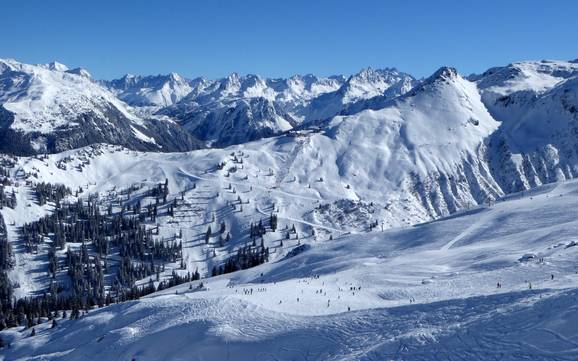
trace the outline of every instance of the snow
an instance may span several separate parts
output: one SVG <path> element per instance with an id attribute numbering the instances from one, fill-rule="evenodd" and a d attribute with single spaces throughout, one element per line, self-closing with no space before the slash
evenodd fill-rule
<path id="1" fill-rule="evenodd" d="M 47 66 L 22 64 L 13 60 L 0 60 L 0 103 L 7 110 L 15 114 L 14 120 L 9 128 L 27 133 L 31 132 L 50 133 L 59 128 L 74 126 L 76 118 L 85 113 L 92 113 L 105 118 L 104 113 L 111 107 L 118 109 L 125 117 L 138 124 L 142 121 L 131 112 L 128 106 L 119 100 L 111 93 L 92 81 L 86 74 L 77 75 L 61 64 L 53 63 Z"/>
<path id="2" fill-rule="evenodd" d="M 268 216 L 275 209 L 280 219 L 288 225 L 296 224 L 303 237 L 316 229 L 317 235 L 303 242 L 321 240 L 349 233 L 365 232 L 373 222 L 379 222 L 379 229 L 405 226 L 434 219 L 499 196 L 504 193 L 496 183 L 479 153 L 484 141 L 498 126 L 482 104 L 475 84 L 463 79 L 454 71 L 443 69 L 419 87 L 380 110 L 367 110 L 351 116 L 339 116 L 322 125 L 324 131 L 302 131 L 227 148 L 170 154 L 141 153 L 106 146 L 76 150 L 49 156 L 44 162 L 33 158 L 20 158 L 18 166 L 23 172 L 36 174 L 38 178 L 65 184 L 73 189 L 84 188 L 89 192 L 100 192 L 103 198 L 114 189 L 127 188 L 134 184 L 152 185 L 167 180 L 174 195 L 185 190 L 188 201 L 194 204 L 197 197 L 210 197 L 204 211 L 196 211 L 179 220 L 178 224 L 163 224 L 163 235 L 170 237 L 183 228 L 185 238 L 192 238 L 206 231 L 206 222 L 211 212 L 221 209 L 240 196 L 250 203 L 244 206 L 244 212 L 235 212 L 225 218 L 230 225 L 233 237 L 245 238 L 243 230 L 249 223 Z M 207 247 L 187 247 L 188 265 L 208 274 L 215 261 L 207 258 Z M 27 202 L 23 201 L 14 213 L 6 212 L 7 223 L 23 224 L 17 215 Z M 238 170 L 229 174 L 228 169 L 233 166 L 231 153 L 243 161 Z M 39 266 L 18 277 L 33 279 L 43 271 Z M 293 239 L 274 258 L 282 257 L 297 245 Z M 276 247 L 282 235 L 274 235 L 265 241 Z M 34 287 L 22 287 L 17 294 L 27 295 L 34 291 Z M 224 161 L 228 163 L 223 171 L 214 170 L 214 166 Z M 474 165 L 464 180 L 464 165 Z M 71 158 L 64 169 L 57 166 L 66 158 Z M 226 256 L 224 252 L 217 255 L 217 261 Z M 229 189 L 229 184 L 236 188 L 237 194 Z M 193 183 L 197 185 L 195 192 L 190 190 Z M 22 285 L 33 282 L 23 280 Z"/>
<path id="3" fill-rule="evenodd" d="M 101 144 L 45 157 L 19 157 L 12 175 L 17 181 L 18 208 L 2 210 L 11 240 L 17 240 L 18 225 L 37 219 L 51 209 L 34 204 L 23 174 L 99 194 L 104 203 L 115 198 L 121 189 L 140 184 L 144 189 L 168 179 L 171 199 L 183 195 L 186 209 L 177 210 L 176 221 L 159 215 L 160 237 L 170 237 L 182 230 L 186 269 L 198 268 L 203 276 L 245 242 L 247 225 L 276 213 L 280 230 L 266 234 L 263 243 L 272 250 L 270 262 L 259 267 L 204 280 L 204 289 L 182 285 L 136 301 L 92 311 L 78 322 L 62 320 L 54 331 L 47 324 L 36 327 L 36 337 L 19 327 L 1 333 L 12 345 L 0 358 L 11 359 L 192 359 L 417 359 L 577 359 L 576 304 L 578 279 L 576 275 L 578 182 L 574 181 L 578 160 L 573 134 L 578 98 L 574 63 L 544 61 L 517 63 L 464 79 L 452 68 L 444 67 L 418 84 L 394 70 L 365 70 L 349 78 L 301 76 L 277 80 L 233 74 L 222 81 L 197 80 L 188 95 L 168 109 L 185 113 L 191 130 L 203 119 L 203 132 L 212 142 L 242 143 L 222 149 L 206 149 L 184 153 L 144 153 Z M 17 267 L 9 276 L 21 285 L 15 291 L 20 298 L 34 294 L 48 283 L 42 249 L 38 256 L 17 250 Z M 336 116 L 313 117 L 307 127 L 295 128 L 304 118 L 291 117 L 321 99 L 342 106 L 344 99 L 362 108 Z M 198 241 L 209 225 L 216 228 L 224 220 L 234 240 L 223 247 Z M 35 72 L 49 71 L 53 77 L 73 77 L 74 82 L 94 82 L 53 65 L 51 71 L 40 65 Z M 0 62 L 0 73 L 15 72 L 14 61 Z M 300 239 L 285 240 L 285 234 L 294 224 Z M 247 143 L 251 130 L 263 131 L 256 137 L 273 136 Z M 12 89 L 1 96 L 20 100 Z M 243 198 L 243 211 L 230 205 Z M 136 136 L 145 141 L 150 139 L 133 127 Z M 11 73 L 12 82 L 28 81 Z M 145 114 L 158 105 L 149 105 L 138 114 Z M 179 266 L 169 263 L 165 276 Z M 185 79 L 171 73 L 168 77 L 177 82 Z M 43 97 L 50 95 L 49 88 L 42 90 Z M 168 120 L 173 113 L 159 113 Z"/>
<path id="4" fill-rule="evenodd" d="M 542 188 L 532 193 L 515 195 L 488 207 L 484 206 L 449 218 L 405 229 L 348 236 L 320 243 L 293 257 L 235 273 L 204 280 L 204 290 L 189 290 L 189 285 L 182 285 L 139 300 L 92 311 L 77 321 L 60 320 L 56 330 L 49 329 L 49 323 L 36 326 L 37 336 L 29 337 L 29 330 L 13 329 L 2 332 L 3 338 L 12 344 L 3 354 L 6 360 L 36 358 L 72 360 L 121 358 L 142 360 L 171 359 L 301 359 L 397 359 L 463 358 L 481 360 L 493 357 L 509 360 L 575 359 L 577 333 L 575 327 L 577 308 L 576 247 L 562 248 L 577 238 L 577 221 L 570 210 L 578 206 L 578 183 L 573 181 Z M 534 253 L 545 260 L 533 259 L 522 264 L 516 260 L 528 253 Z"/>
<path id="5" fill-rule="evenodd" d="M 297 75 L 287 79 L 268 79 L 255 75 L 242 76 L 234 73 L 223 79 L 212 81 L 199 81 L 191 92 L 179 102 L 166 108 L 159 110 L 159 114 L 167 115 L 177 119 L 196 136 L 214 146 L 224 146 L 241 143 L 281 133 L 304 122 L 327 119 L 341 112 L 348 105 L 374 97 L 392 98 L 409 90 L 413 84 L 413 77 L 393 69 L 376 70 L 368 68 L 346 79 L 338 76 L 326 77 L 317 77 L 313 75 Z M 266 110 L 263 110 L 261 104 L 266 104 Z"/>
<path id="6" fill-rule="evenodd" d="M 565 79 L 578 74 L 578 64 L 570 62 L 558 61 L 525 61 L 511 64 L 505 67 L 501 67 L 493 68 L 478 76 L 473 76 L 472 79 L 477 80 L 482 88 L 489 92 L 496 93 L 503 96 L 522 91 L 531 91 L 537 93 L 541 93 L 552 88 Z"/>
<path id="7" fill-rule="evenodd" d="M 190 93 L 195 85 L 200 80 L 189 80 L 176 73 L 172 73 L 165 76 L 161 75 L 155 76 L 136 76 L 128 74 L 123 78 L 103 83 L 106 86 L 122 100 L 133 106 L 143 107 L 148 106 L 154 106 L 154 112 L 160 107 L 165 107 L 176 103 Z"/>

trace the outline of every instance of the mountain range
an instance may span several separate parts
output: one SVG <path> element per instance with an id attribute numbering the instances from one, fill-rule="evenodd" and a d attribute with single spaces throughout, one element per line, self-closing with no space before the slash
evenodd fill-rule
<path id="1" fill-rule="evenodd" d="M 443 67 L 429 77 L 420 80 L 391 68 L 381 69 L 366 68 L 351 76 L 318 77 L 313 75 L 295 76 L 285 79 L 269 79 L 254 75 L 241 76 L 234 73 L 223 79 L 209 80 L 203 78 L 187 79 L 176 74 L 149 76 L 128 75 L 113 81 L 95 81 L 85 69 L 70 69 L 59 63 L 30 65 L 11 60 L 1 60 L 0 66 L 0 151 L 13 154 L 55 153 L 97 143 L 121 145 L 133 150 L 169 152 L 229 146 L 268 137 L 310 129 L 321 131 L 319 143 L 304 150 L 312 154 L 302 155 L 304 164 L 314 164 L 311 160 L 328 156 L 330 148 L 336 152 L 334 161 L 340 176 L 362 173 L 369 183 L 377 176 L 385 179 L 387 184 L 412 192 L 421 187 L 424 207 L 431 215 L 439 215 L 488 198 L 558 180 L 575 178 L 577 161 L 578 62 L 572 61 L 528 61 L 492 68 L 482 74 L 463 77 L 453 68 Z M 372 160 L 369 168 L 364 161 Z"/>
<path id="2" fill-rule="evenodd" d="M 349 76 L 296 75 L 284 80 L 235 73 L 221 79 L 188 79 L 177 74 L 148 76 L 128 75 L 116 80 L 95 80 L 85 68 L 70 69 L 59 63 L 31 65 L 12 60 L 0 60 L 0 267 L 1 338 L 11 343 L 7 358 L 45 357 L 85 360 L 87 349 L 106 358 L 120 352 L 124 358 L 151 359 L 178 357 L 184 343 L 204 358 L 226 358 L 224 344 L 232 344 L 247 360 L 262 351 L 282 359 L 299 359 L 304 334 L 317 339 L 313 358 L 430 359 L 446 344 L 466 359 L 476 342 L 474 359 L 483 359 L 489 350 L 506 359 L 559 356 L 575 359 L 567 324 L 563 313 L 575 295 L 576 226 L 572 212 L 577 202 L 577 182 L 568 181 L 578 176 L 578 61 L 522 61 L 466 76 L 446 65 L 422 80 L 392 68 L 366 69 Z M 51 312 L 35 314 L 12 299 L 55 307 L 58 311 L 120 303 L 84 314 L 77 323 L 58 316 L 58 325 L 48 328 Z M 523 341 L 526 336 L 536 339 L 541 348 L 528 350 Z M 526 321 L 532 317 L 549 332 L 547 337 Z M 24 324 L 35 326 L 39 336 L 31 334 Z M 146 294 L 156 292 L 135 302 L 124 302 Z M 386 326 L 375 329 L 376 316 Z M 504 332 L 501 318 L 509 320 Z M 458 332 L 467 323 L 466 334 Z"/>

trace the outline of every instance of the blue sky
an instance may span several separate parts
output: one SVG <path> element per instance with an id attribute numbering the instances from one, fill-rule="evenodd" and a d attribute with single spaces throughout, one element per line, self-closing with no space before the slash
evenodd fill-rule
<path id="1" fill-rule="evenodd" d="M 173 1 L 101 0 L 95 1 L 23 0 L 4 2 L 0 8 L 0 22 L 2 29 L 0 40 L 0 57 L 35 63 L 57 60 L 72 67 L 81 66 L 86 68 L 97 78 L 115 78 L 127 73 L 148 74 L 176 72 L 189 77 L 204 75 L 210 78 L 222 77 L 231 72 L 260 74 L 266 76 L 280 77 L 298 73 L 312 73 L 322 75 L 354 73 L 365 66 L 380 67 L 392 66 L 420 77 L 429 75 L 442 65 L 453 65 L 463 74 L 485 71 L 488 67 L 526 59 L 578 59 L 578 27 L 576 19 L 578 1 L 465 1 L 434 0 L 426 1 L 386 1 L 358 0 L 354 1 L 300 0 Z"/>

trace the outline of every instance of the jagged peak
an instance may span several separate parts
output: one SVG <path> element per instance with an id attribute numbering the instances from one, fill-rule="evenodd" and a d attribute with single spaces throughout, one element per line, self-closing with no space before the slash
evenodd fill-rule
<path id="1" fill-rule="evenodd" d="M 375 78 L 379 78 L 390 75 L 395 75 L 399 73 L 396 68 L 392 68 L 386 67 L 387 68 L 377 69 L 369 66 L 362 69 L 357 73 L 353 75 L 349 78 L 349 81 L 354 80 L 362 79 L 363 80 L 370 80 Z"/>
<path id="2" fill-rule="evenodd" d="M 12 59 L 1 59 L 0 57 L 0 72 L 3 72 L 7 70 L 13 70 L 16 64 L 19 64 L 16 60 Z"/>
<path id="3" fill-rule="evenodd" d="M 184 81 L 184 78 L 177 73 L 176 72 L 172 72 L 169 74 L 169 78 L 171 81 L 180 82 Z"/>
<path id="4" fill-rule="evenodd" d="M 457 71 L 454 67 L 444 66 L 440 68 L 428 79 L 433 80 L 442 79 L 449 80 L 457 78 L 459 75 Z"/>
<path id="5" fill-rule="evenodd" d="M 239 81 L 239 80 L 241 77 L 237 72 L 233 72 L 227 76 L 226 80 L 230 82 L 234 82 Z"/>

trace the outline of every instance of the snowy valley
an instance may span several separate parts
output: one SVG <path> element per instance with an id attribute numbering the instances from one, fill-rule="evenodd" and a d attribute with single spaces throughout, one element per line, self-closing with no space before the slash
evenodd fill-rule
<path id="1" fill-rule="evenodd" d="M 128 76 L 112 81 L 95 81 L 85 69 L 70 69 L 59 63 L 32 65 L 0 59 L 0 301 L 3 306 L 0 359 L 87 360 L 105 359 L 366 360 L 494 359 L 577 360 L 577 238 L 575 210 L 578 204 L 578 63 L 574 61 L 529 61 L 493 68 L 479 75 L 461 76 L 455 68 L 444 67 L 422 80 L 394 69 L 364 69 L 350 76 L 297 75 L 284 80 L 234 74 L 222 79 L 187 79 L 179 75 Z"/>

